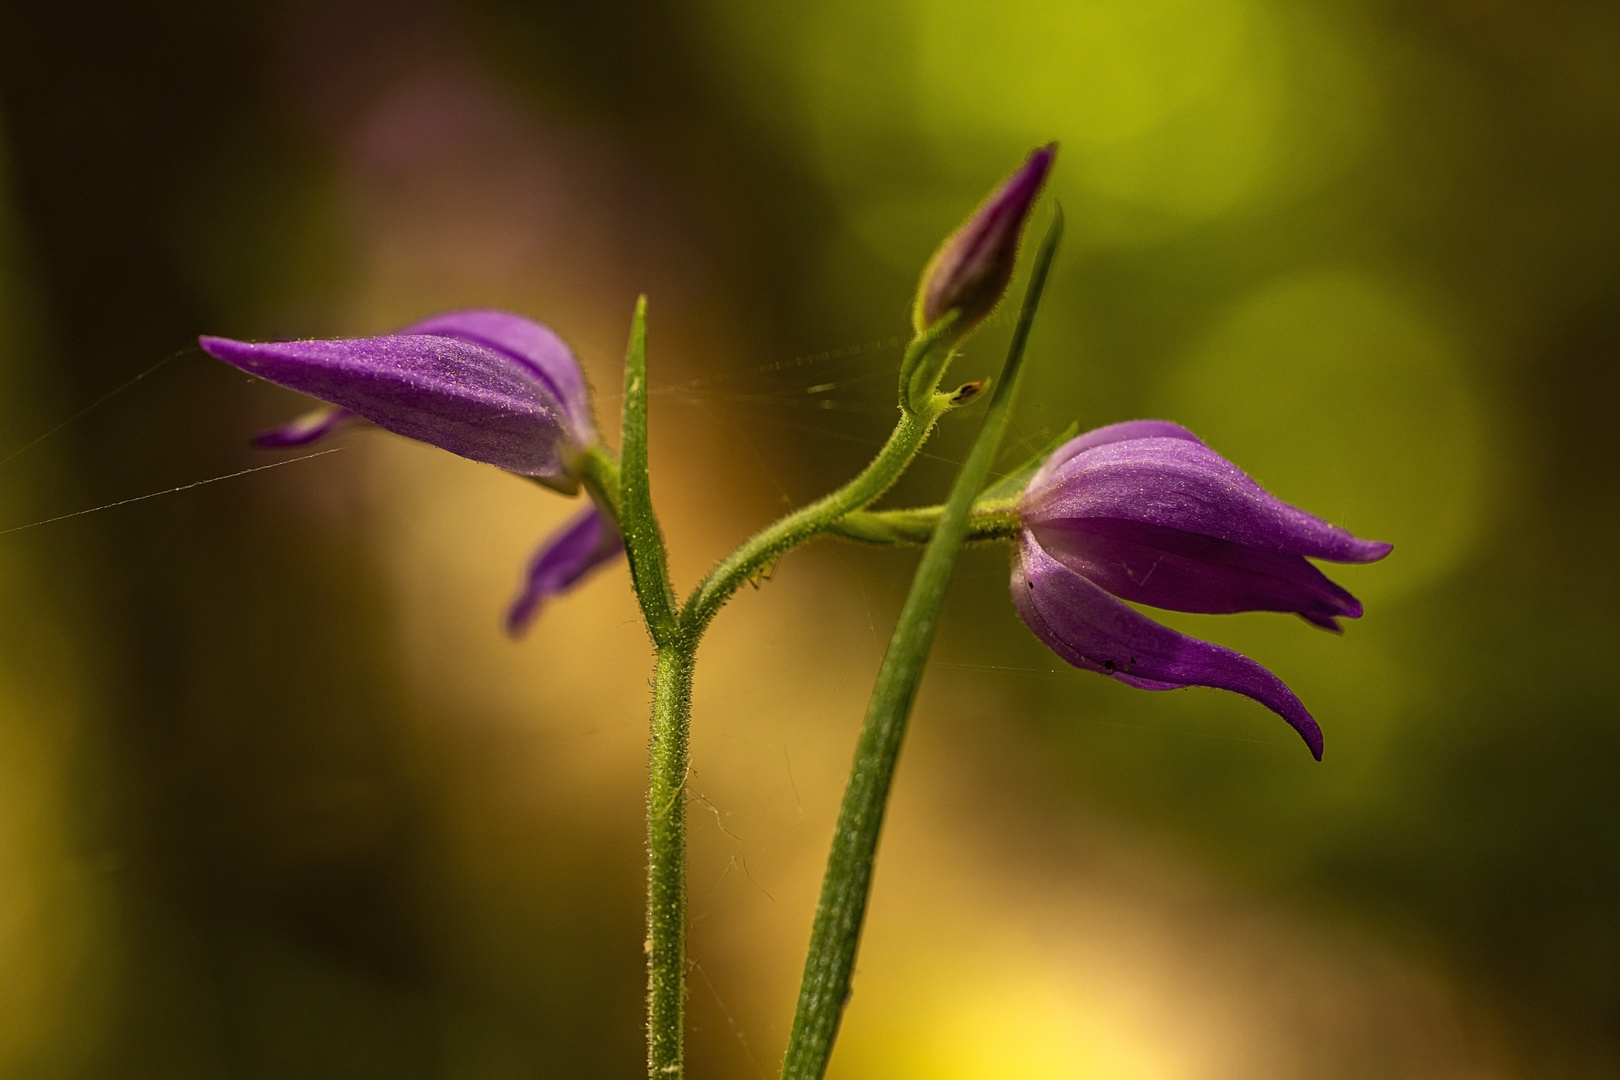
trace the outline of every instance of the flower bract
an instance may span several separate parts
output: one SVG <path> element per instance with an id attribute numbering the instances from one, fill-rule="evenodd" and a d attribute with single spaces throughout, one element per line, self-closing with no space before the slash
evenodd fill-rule
<path id="1" fill-rule="evenodd" d="M 1187 430 L 1165 421 L 1135 421 L 1091 431 L 1061 446 L 1032 477 L 1019 503 L 1022 536 L 1012 582 L 1015 603 L 1026 624 L 1067 662 L 1147 690 L 1206 685 L 1245 694 L 1278 713 L 1301 734 L 1317 758 L 1323 746 L 1319 726 L 1283 682 L 1247 657 L 1163 627 L 1121 601 L 1129 601 L 1177 611 L 1216 613 L 1262 610 L 1296 613 L 1319 627 L 1338 630 L 1338 619 L 1360 617 L 1362 605 L 1308 560 L 1367 563 L 1387 556 L 1392 546 L 1359 538 L 1275 498 Z"/>

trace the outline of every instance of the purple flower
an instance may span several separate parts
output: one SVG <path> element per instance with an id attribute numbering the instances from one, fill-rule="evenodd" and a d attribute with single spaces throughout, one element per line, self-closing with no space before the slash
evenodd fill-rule
<path id="1" fill-rule="evenodd" d="M 389 335 L 361 339 L 247 343 L 210 336 L 199 340 L 209 354 L 268 381 L 309 394 L 378 426 L 570 491 L 577 488 L 572 459 L 596 440 L 585 379 L 571 351 L 551 330 L 526 318 L 495 310 L 473 309 L 440 314 Z M 274 445 L 292 445 L 303 435 L 296 424 L 261 436 Z M 337 426 L 311 423 L 310 442 Z"/>
<path id="2" fill-rule="evenodd" d="M 331 404 L 262 434 L 254 441 L 266 449 L 307 445 L 355 423 L 369 422 L 463 456 L 533 478 L 569 494 L 579 488 L 574 462 L 597 441 L 585 378 L 572 352 L 553 331 L 531 320 L 498 310 L 470 309 L 436 315 L 389 335 L 359 339 L 248 343 L 210 336 L 199 339 L 204 351 L 247 372 Z M 544 542 L 532 558 L 522 591 L 507 614 L 507 629 L 516 637 L 532 623 L 546 598 L 564 592 L 624 551 L 616 525 L 594 503 Z"/>
<path id="3" fill-rule="evenodd" d="M 623 539 L 614 523 L 593 503 L 552 534 L 535 552 L 527 568 L 519 594 L 508 607 L 506 627 L 509 634 L 517 638 L 527 631 L 547 599 L 570 590 L 598 567 L 619 557 L 624 551 Z"/>
<path id="4" fill-rule="evenodd" d="M 1012 276 L 1024 223 L 1054 161 L 1057 149 L 1055 142 L 1032 152 L 1023 165 L 984 200 L 972 216 L 941 245 L 923 272 L 914 314 L 915 329 L 920 333 L 952 309 L 960 309 L 962 319 L 953 332 L 957 336 L 964 334 L 996 307 Z"/>
<path id="5" fill-rule="evenodd" d="M 1185 429 L 1165 421 L 1133 421 L 1088 432 L 1059 448 L 1033 476 L 1018 505 L 1024 529 L 1011 585 L 1016 606 L 1027 625 L 1067 662 L 1143 689 L 1159 690 L 1198 685 L 1230 690 L 1249 696 L 1285 718 L 1320 760 L 1322 739 L 1319 727 L 1294 694 L 1269 671 L 1238 653 L 1180 634 L 1141 615 L 1121 600 L 1181 611 L 1215 613 L 1257 610 L 1292 612 L 1325 629 L 1338 630 L 1338 617 L 1359 618 L 1361 603 L 1322 574 L 1308 559 L 1364 564 L 1387 556 L 1392 545 L 1362 539 L 1276 499 Z"/>

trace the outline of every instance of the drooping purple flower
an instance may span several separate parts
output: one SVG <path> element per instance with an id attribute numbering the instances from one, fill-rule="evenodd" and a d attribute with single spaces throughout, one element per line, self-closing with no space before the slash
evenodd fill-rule
<path id="1" fill-rule="evenodd" d="M 326 401 L 330 405 L 260 434 L 254 442 L 265 449 L 308 445 L 352 424 L 369 422 L 463 456 L 533 478 L 567 493 L 578 489 L 575 460 L 597 441 L 586 380 L 572 352 L 553 331 L 527 318 L 498 310 L 472 309 L 444 313 L 413 324 L 394 334 L 358 339 L 247 343 L 212 336 L 199 339 L 204 351 L 247 372 Z M 546 598 L 566 591 L 624 551 L 616 525 L 593 503 L 542 544 L 527 569 L 524 586 L 505 618 L 514 637 L 530 626 Z"/>
<path id="2" fill-rule="evenodd" d="M 616 526 L 593 502 L 546 539 L 531 557 L 519 592 L 510 605 L 506 617 L 506 629 L 515 638 L 525 633 L 549 598 L 567 592 L 597 568 L 619 557 L 624 551 L 623 539 Z"/>
<path id="3" fill-rule="evenodd" d="M 569 491 L 577 487 L 572 460 L 596 439 L 585 379 L 571 351 L 551 330 L 527 318 L 496 310 L 474 309 L 444 313 L 414 324 L 394 334 L 359 339 L 248 343 L 215 337 L 200 338 L 203 350 L 251 374 L 318 398 L 384 428 Z M 295 427 L 268 434 L 273 444 L 287 445 L 302 433 Z M 312 440 L 335 428 L 335 422 L 313 431 Z"/>
<path id="4" fill-rule="evenodd" d="M 983 201 L 971 217 L 942 244 L 924 270 L 914 309 L 914 328 L 920 333 L 953 308 L 962 312 L 955 333 L 964 334 L 992 311 L 1004 293 L 1013 273 L 1023 226 L 1055 159 L 1057 146 L 1053 143 L 1033 151 L 1022 165 Z"/>
<path id="5" fill-rule="evenodd" d="M 1362 605 L 1307 560 L 1368 563 L 1387 556 L 1392 545 L 1358 538 L 1275 498 L 1184 428 L 1164 421 L 1132 421 L 1086 433 L 1060 447 L 1033 476 L 1018 505 L 1024 529 L 1012 581 L 1015 602 L 1026 624 L 1067 662 L 1149 690 L 1204 685 L 1245 694 L 1281 715 L 1321 758 L 1321 730 L 1287 686 L 1259 665 L 1232 651 L 1182 635 L 1139 614 L 1122 599 L 1178 611 L 1218 613 L 1258 610 L 1296 613 L 1317 626 L 1338 631 L 1338 619 L 1360 617 Z"/>

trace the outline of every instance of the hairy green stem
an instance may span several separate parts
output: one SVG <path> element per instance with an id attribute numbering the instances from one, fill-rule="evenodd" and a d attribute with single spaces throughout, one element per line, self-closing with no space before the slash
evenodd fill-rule
<path id="1" fill-rule="evenodd" d="M 677 613 L 662 534 L 652 505 L 647 464 L 647 378 L 645 297 L 636 306 L 626 358 L 622 453 L 619 461 L 600 446 L 585 451 L 576 465 L 585 488 L 615 520 L 624 538 L 633 586 L 657 652 L 649 766 L 647 955 L 648 973 L 648 1071 L 650 1080 L 679 1080 L 683 1073 L 686 942 L 685 821 L 692 673 L 698 641 L 715 613 L 745 580 L 762 573 L 787 551 L 820 534 L 840 518 L 880 498 L 911 462 L 940 416 L 954 405 L 950 395 L 934 394 L 921 410 L 906 410 L 886 445 L 864 471 L 843 487 L 758 533 L 715 569 Z M 925 353 L 939 340 L 936 333 L 912 347 Z"/>
<path id="2" fill-rule="evenodd" d="M 945 509 L 944 505 L 883 511 L 854 511 L 828 526 L 827 533 L 840 538 L 884 546 L 919 546 L 927 544 L 934 534 Z M 1021 528 L 1013 499 L 978 503 L 971 508 L 965 540 L 968 544 L 1017 539 Z"/>
<path id="3" fill-rule="evenodd" d="M 679 1080 L 683 1073 L 686 954 L 686 781 L 688 773 L 688 744 L 694 652 L 683 644 L 659 648 L 655 672 L 647 813 L 648 825 L 648 894 L 646 947 L 648 960 L 648 1080 Z"/>
<path id="4" fill-rule="evenodd" d="M 954 309 L 947 312 L 931 326 L 918 330 L 903 355 L 900 370 L 900 398 L 903 409 L 909 413 L 921 413 L 928 409 L 938 383 L 952 359 L 952 345 L 957 336 L 955 330 L 962 313 Z"/>
<path id="5" fill-rule="evenodd" d="M 635 307 L 626 359 L 621 461 L 616 468 L 605 451 L 587 451 L 579 463 L 583 482 L 614 514 L 623 537 L 634 588 L 657 653 L 651 726 L 647 823 L 648 872 L 647 931 L 647 1027 L 649 1080 L 680 1080 L 683 1070 L 686 953 L 685 800 L 694 644 L 679 626 L 661 530 L 652 504 L 647 463 L 647 401 L 646 300 L 642 296 Z"/>
<path id="6" fill-rule="evenodd" d="M 781 1074 L 783 1080 L 819 1080 L 825 1072 L 848 995 L 884 813 L 907 722 L 936 629 L 940 609 L 959 551 L 968 535 L 970 514 L 977 494 L 983 489 L 1007 425 L 1020 379 L 1025 344 L 1062 230 L 1061 214 L 1055 218 L 1039 250 L 1004 368 L 982 427 L 929 539 L 873 690 L 838 819 L 813 926 L 797 1007 Z"/>
<path id="7" fill-rule="evenodd" d="M 875 543 L 922 542 L 940 517 L 933 509 L 867 516 L 863 509 L 885 493 L 910 464 L 941 415 L 968 400 L 972 393 L 941 394 L 932 390 L 949 361 L 954 312 L 917 336 L 906 350 L 902 417 L 881 451 L 858 476 L 834 492 L 765 528 L 720 563 L 678 610 L 670 578 L 662 533 L 652 504 L 647 463 L 647 405 L 646 300 L 637 301 L 626 357 L 622 449 L 618 459 L 600 445 L 584 451 L 575 467 L 592 498 L 615 520 L 623 536 L 634 589 L 656 651 L 648 805 L 648 1068 L 650 1080 L 679 1080 L 683 1072 L 686 959 L 685 809 L 692 675 L 698 641 L 717 611 L 744 582 L 758 576 L 790 549 L 841 525 L 842 535 Z M 982 524 L 986 539 L 1006 533 L 1011 519 L 1005 506 L 988 503 Z"/>

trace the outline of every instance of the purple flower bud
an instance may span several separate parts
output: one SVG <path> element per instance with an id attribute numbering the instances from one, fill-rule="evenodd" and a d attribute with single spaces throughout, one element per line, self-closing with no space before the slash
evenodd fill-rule
<path id="1" fill-rule="evenodd" d="M 585 379 L 571 351 L 551 330 L 526 318 L 500 311 L 476 309 L 443 313 L 383 337 L 253 344 L 213 337 L 199 339 L 204 351 L 251 374 L 320 399 L 385 428 L 461 455 L 568 489 L 575 487 L 572 463 L 576 454 L 596 440 Z M 268 434 L 272 444 L 286 445 L 301 432 L 285 428 Z M 306 443 L 335 429 L 336 422 L 312 426 Z"/>
<path id="2" fill-rule="evenodd" d="M 1055 142 L 1032 152 L 1021 167 L 988 196 L 971 217 L 942 244 L 923 273 L 914 309 L 914 326 L 919 334 L 953 309 L 959 309 L 962 317 L 954 333 L 963 334 L 990 313 L 1003 296 L 1013 273 L 1023 225 L 1053 163 L 1057 148 Z"/>
<path id="3" fill-rule="evenodd" d="M 544 602 L 551 597 L 569 591 L 596 569 L 620 556 L 624 551 L 622 536 L 612 522 L 593 503 L 545 540 L 531 558 L 519 593 L 508 608 L 505 627 L 512 637 L 522 636 L 537 617 Z"/>
<path id="4" fill-rule="evenodd" d="M 1205 685 L 1245 694 L 1278 713 L 1299 732 L 1319 760 L 1322 734 L 1309 713 L 1281 681 L 1245 656 L 1170 630 L 1138 613 L 1122 600 L 1178 611 L 1218 613 L 1260 610 L 1296 613 L 1317 626 L 1338 631 L 1338 618 L 1360 617 L 1361 603 L 1319 571 L 1308 559 L 1365 564 L 1386 557 L 1392 545 L 1358 538 L 1275 498 L 1186 430 L 1164 421 L 1133 421 L 1089 432 L 1060 447 L 1032 478 L 1018 506 L 1024 530 L 1012 582 L 1014 601 L 1029 628 L 1069 663 L 1148 690 Z"/>

